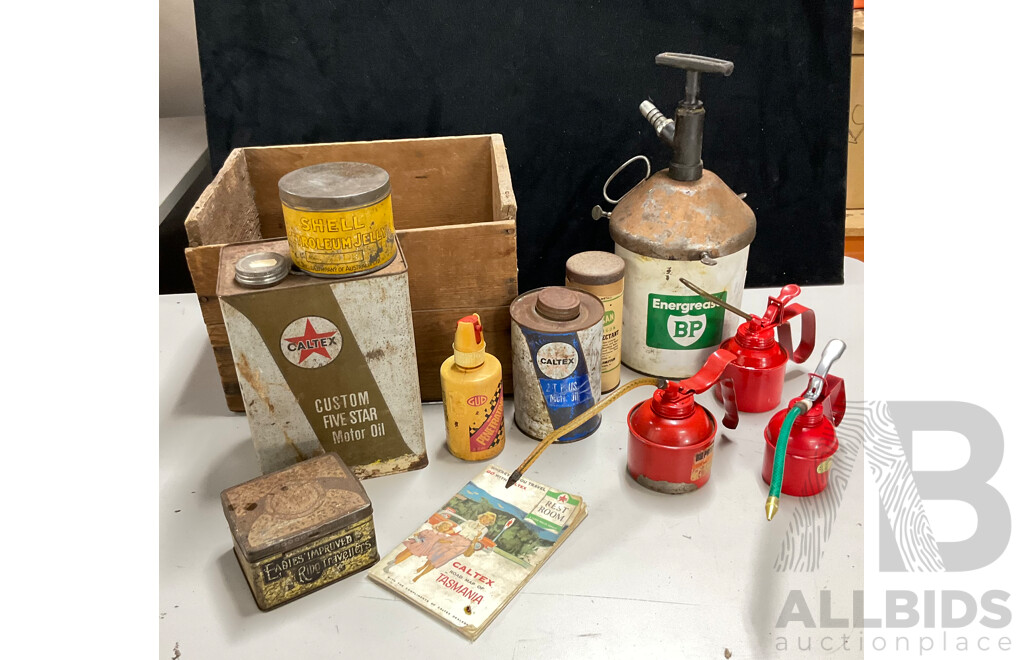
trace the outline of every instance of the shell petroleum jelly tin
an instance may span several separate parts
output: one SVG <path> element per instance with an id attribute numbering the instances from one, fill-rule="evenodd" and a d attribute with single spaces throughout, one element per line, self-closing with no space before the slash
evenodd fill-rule
<path id="1" fill-rule="evenodd" d="M 279 190 L 290 251 L 295 265 L 310 274 L 322 277 L 348 277 L 385 268 L 397 255 L 397 247 L 392 210 L 390 178 L 385 170 L 372 164 L 353 162 L 332 162 L 305 167 L 286 174 L 279 180 Z"/>
<path id="2" fill-rule="evenodd" d="M 547 287 L 522 294 L 511 303 L 515 423 L 526 434 L 536 439 L 542 439 L 555 428 L 561 427 L 595 404 L 601 396 L 602 323 L 605 307 L 598 297 L 588 292 L 560 287 Z M 555 443 L 573 442 L 590 435 L 599 427 L 601 419 L 599 414 Z"/>
<path id="3" fill-rule="evenodd" d="M 329 453 L 225 490 L 221 494 L 223 509 L 234 540 L 234 551 L 259 608 L 268 610 L 321 588 L 371 566 L 379 560 L 371 505 L 362 486 L 337 454 Z"/>
<path id="4" fill-rule="evenodd" d="M 281 239 L 225 246 L 222 250 L 217 290 L 253 441 L 264 475 L 326 452 L 336 452 L 360 479 L 421 468 L 427 465 L 406 263 L 400 251 L 390 265 L 369 275 L 327 281 L 293 270 L 277 283 L 269 284 L 251 273 L 261 266 L 273 271 L 274 255 L 288 259 L 288 242 Z"/>

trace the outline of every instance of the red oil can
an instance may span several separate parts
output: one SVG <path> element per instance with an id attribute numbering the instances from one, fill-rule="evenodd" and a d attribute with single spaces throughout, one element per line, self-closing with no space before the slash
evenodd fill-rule
<path id="1" fill-rule="evenodd" d="M 694 401 L 694 395 L 711 388 L 736 356 L 728 351 L 720 349 L 710 356 L 700 371 L 689 379 L 667 382 L 664 388 L 656 390 L 653 397 L 633 407 L 627 418 L 629 433 L 627 468 L 631 477 L 647 488 L 666 493 L 686 493 L 701 487 L 709 480 L 715 439 L 717 432 L 717 423 L 711 412 Z M 727 406 L 728 412 L 723 424 L 731 429 L 736 425 L 735 411 Z"/>
<path id="2" fill-rule="evenodd" d="M 820 493 L 827 486 L 834 455 L 838 448 L 835 428 L 842 421 L 846 407 L 844 379 L 828 374 L 824 379 L 822 394 L 807 412 L 796 416 L 789 438 L 782 481 L 782 494 L 794 496 L 810 496 Z M 767 484 L 771 482 L 776 445 L 781 427 L 788 411 L 804 398 L 800 397 L 791 400 L 789 408 L 781 410 L 772 417 L 764 432 L 766 444 L 762 468 L 762 477 Z M 820 378 L 812 373 L 811 379 Z"/>
<path id="3" fill-rule="evenodd" d="M 734 353 L 738 358 L 727 367 L 715 390 L 716 399 L 723 401 L 723 387 L 731 381 L 735 393 L 737 410 L 744 412 L 766 412 L 778 406 L 782 395 L 787 362 L 791 359 L 796 363 L 803 363 L 815 348 L 815 318 L 813 310 L 792 302 L 801 290 L 796 284 L 785 285 L 777 297 L 770 297 L 764 316 L 750 315 L 747 321 L 739 326 L 735 336 L 723 342 L 721 348 Z M 794 351 L 792 344 L 792 334 L 789 321 L 798 316 L 802 317 L 800 343 Z"/>

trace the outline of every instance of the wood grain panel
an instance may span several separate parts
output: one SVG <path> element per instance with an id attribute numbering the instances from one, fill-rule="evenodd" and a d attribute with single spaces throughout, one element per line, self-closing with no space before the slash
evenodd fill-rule
<path id="1" fill-rule="evenodd" d="M 391 178 L 393 211 L 397 230 L 483 222 L 493 220 L 491 185 L 491 136 L 486 136 L 455 137 L 268 147 L 250 147 L 245 150 L 263 235 L 268 238 L 285 236 L 284 224 L 277 182 L 285 174 L 299 168 L 326 162 L 355 161 L 374 164 L 388 171 Z"/>
<path id="2" fill-rule="evenodd" d="M 441 310 L 413 311 L 413 321 L 421 396 L 424 401 L 441 401 L 440 366 L 451 354 L 457 320 L 473 313 L 479 314 L 484 331 L 487 351 L 497 357 L 502 364 L 504 389 L 506 396 L 513 392 L 511 353 L 511 321 L 508 305 L 487 308 L 457 308 Z"/>

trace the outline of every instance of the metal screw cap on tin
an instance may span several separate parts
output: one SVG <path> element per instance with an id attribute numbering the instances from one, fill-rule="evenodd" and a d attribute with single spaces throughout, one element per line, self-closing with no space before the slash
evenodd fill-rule
<path id="1" fill-rule="evenodd" d="M 238 260 L 235 265 L 235 280 L 242 286 L 254 288 L 269 287 L 283 280 L 288 274 L 292 265 L 290 259 L 275 252 L 262 252 L 248 255 Z"/>
<path id="2" fill-rule="evenodd" d="M 576 292 L 562 287 L 552 287 L 542 290 L 537 297 L 535 308 L 538 314 L 548 319 L 556 321 L 567 321 L 577 318 L 580 313 L 580 297 Z"/>
<path id="3" fill-rule="evenodd" d="M 387 197 L 391 193 L 390 179 L 387 171 L 375 165 L 357 162 L 331 162 L 304 167 L 288 173 L 279 179 L 279 190 L 281 201 L 290 207 L 319 211 L 327 211 L 356 208 L 373 204 Z"/>

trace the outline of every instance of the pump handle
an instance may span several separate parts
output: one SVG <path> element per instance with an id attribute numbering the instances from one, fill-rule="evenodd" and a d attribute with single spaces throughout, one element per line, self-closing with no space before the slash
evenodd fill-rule
<path id="1" fill-rule="evenodd" d="M 844 417 L 847 405 L 844 379 L 830 374 L 826 378 L 826 384 L 827 394 L 822 402 L 823 414 L 828 419 L 836 426 L 840 424 Z"/>
<path id="2" fill-rule="evenodd" d="M 781 290 L 779 296 L 775 297 L 778 302 L 780 307 L 784 307 L 802 292 L 799 286 L 795 284 L 786 284 Z"/>
<path id="3" fill-rule="evenodd" d="M 656 64 L 703 73 L 715 73 L 728 77 L 734 71 L 734 64 L 730 61 L 698 55 L 667 52 L 656 55 L 655 60 Z"/>
<path id="4" fill-rule="evenodd" d="M 796 303 L 790 303 L 784 308 L 783 321 L 778 327 L 778 339 L 779 343 L 795 363 L 803 363 L 809 358 L 815 348 L 816 334 L 816 321 L 814 311 Z M 800 316 L 801 320 L 800 345 L 795 349 L 793 348 L 792 331 L 790 320 Z"/>
<path id="5" fill-rule="evenodd" d="M 814 372 L 819 377 L 824 378 L 829 372 L 832 366 L 842 355 L 846 348 L 846 343 L 839 339 L 831 339 L 824 348 L 821 359 Z"/>

